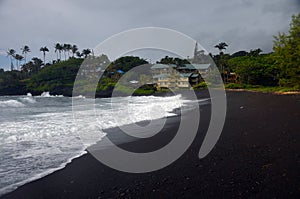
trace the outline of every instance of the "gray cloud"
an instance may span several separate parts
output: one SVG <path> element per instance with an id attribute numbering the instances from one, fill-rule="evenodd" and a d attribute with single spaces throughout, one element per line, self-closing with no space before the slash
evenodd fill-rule
<path id="1" fill-rule="evenodd" d="M 54 59 L 53 45 L 57 42 L 77 44 L 80 48 L 93 47 L 108 37 L 121 31 L 133 28 L 148 26 L 154 26 L 170 28 L 184 33 L 196 39 L 209 51 L 214 53 L 218 51 L 212 47 L 222 40 L 229 44 L 228 52 L 234 52 L 238 50 L 249 50 L 253 48 L 261 48 L 267 52 L 272 50 L 272 35 L 288 30 L 291 15 L 300 11 L 300 0 L 274 0 L 270 1 L 264 0 L 213 0 L 201 1 L 197 0 L 181 1 L 168 0 L 154 1 L 138 0 L 140 1 L 128 0 L 119 1 L 99 0 L 82 1 L 78 0 L 71 1 L 53 0 L 25 0 L 0 0 L 0 49 L 14 48 L 18 50 L 25 44 L 30 46 L 32 50 L 31 56 L 40 56 L 39 47 L 47 45 L 52 51 L 48 56 Z"/>

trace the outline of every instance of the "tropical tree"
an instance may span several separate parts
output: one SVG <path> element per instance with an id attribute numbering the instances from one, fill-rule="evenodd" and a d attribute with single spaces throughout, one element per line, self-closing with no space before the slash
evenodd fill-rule
<path id="1" fill-rule="evenodd" d="M 25 58 L 21 55 L 17 54 L 15 54 L 14 57 L 16 61 L 17 69 L 18 71 L 19 69 L 19 65 L 20 61 L 21 61 Z"/>
<path id="2" fill-rule="evenodd" d="M 75 53 L 77 53 L 78 49 L 79 48 L 75 45 L 74 44 L 71 48 L 71 50 L 74 58 Z"/>
<path id="3" fill-rule="evenodd" d="M 42 60 L 36 57 L 35 57 L 33 58 L 32 59 L 33 62 L 36 66 L 41 67 L 43 63 L 43 61 Z"/>
<path id="4" fill-rule="evenodd" d="M 33 74 L 39 71 L 40 70 L 43 63 L 44 62 L 40 59 L 35 57 L 31 59 L 33 60 L 31 61 L 30 61 L 22 66 L 21 70 L 24 72 L 30 74 L 28 75 Z"/>
<path id="5" fill-rule="evenodd" d="M 42 47 L 41 46 L 40 51 L 43 52 L 44 64 L 45 65 L 46 64 L 45 60 L 46 52 L 49 52 L 49 49 L 45 46 L 46 47 Z"/>
<path id="6" fill-rule="evenodd" d="M 62 49 L 64 53 L 64 57 L 66 61 L 66 57 L 67 45 L 66 44 L 63 44 Z"/>
<path id="7" fill-rule="evenodd" d="M 89 49 L 83 49 L 82 54 L 83 54 L 86 59 L 87 57 L 92 51 Z"/>
<path id="8" fill-rule="evenodd" d="M 66 61 L 67 57 L 66 59 L 66 52 L 68 55 L 68 59 L 69 57 L 69 53 L 72 47 L 70 44 L 64 44 L 63 47 L 64 54 L 65 58 Z"/>
<path id="9" fill-rule="evenodd" d="M 262 51 L 259 47 L 258 49 L 250 50 L 250 51 L 249 55 L 252 56 L 259 56 L 259 55 Z"/>
<path id="10" fill-rule="evenodd" d="M 282 86 L 294 87 L 300 90 L 300 34 L 300 13 L 292 16 L 292 21 L 290 25 L 290 29 L 287 34 L 283 33 L 279 33 L 279 35 L 274 37 L 275 38 L 273 47 L 274 51 L 274 56 L 276 61 L 276 65 L 278 65 L 280 69 L 280 77 L 279 84 Z"/>
<path id="11" fill-rule="evenodd" d="M 13 49 L 9 49 L 7 52 L 7 56 L 10 57 L 11 65 L 11 71 L 14 70 L 13 61 L 16 51 Z"/>
<path id="12" fill-rule="evenodd" d="M 217 57 L 217 62 L 220 69 L 224 74 L 225 70 L 225 69 L 228 58 L 228 56 L 224 56 L 223 50 L 227 50 L 226 49 L 228 46 L 229 45 L 224 42 L 220 42 L 220 43 L 214 46 L 214 47 L 219 49 L 220 55 L 219 53 L 219 57 Z"/>
<path id="13" fill-rule="evenodd" d="M 25 46 L 21 48 L 22 54 L 24 55 L 25 63 L 27 62 L 26 57 L 27 53 L 31 52 L 30 51 L 30 49 L 26 44 Z"/>
<path id="14" fill-rule="evenodd" d="M 232 54 L 231 57 L 232 58 L 244 56 L 247 56 L 249 53 L 245 51 L 241 50 L 242 51 L 238 51 Z"/>
<path id="15" fill-rule="evenodd" d="M 272 86 L 276 86 L 278 83 L 278 67 L 275 63 L 275 61 L 272 53 L 268 54 L 264 54 L 256 56 L 241 56 L 233 58 L 231 58 L 228 62 L 230 68 L 234 70 L 237 74 L 239 78 L 239 83 L 257 85 Z"/>
<path id="16" fill-rule="evenodd" d="M 76 55 L 79 59 L 80 58 L 84 55 L 78 51 L 77 50 Z"/>
<path id="17" fill-rule="evenodd" d="M 228 46 L 229 45 L 224 42 L 220 42 L 220 43 L 214 46 L 214 47 L 219 49 L 221 55 L 222 52 L 223 54 L 223 51 L 224 49 L 225 51 Z"/>
<path id="18" fill-rule="evenodd" d="M 63 46 L 61 44 L 57 43 L 55 45 L 55 52 L 57 56 L 57 60 L 61 60 L 61 53 L 63 50 Z M 59 54 L 59 59 L 58 57 Z"/>
<path id="19" fill-rule="evenodd" d="M 156 63 L 165 64 L 174 64 L 178 66 L 180 66 L 184 64 L 189 64 L 190 62 L 186 59 L 181 59 L 176 57 L 176 58 L 171 57 L 167 56 L 165 56 L 165 57 L 161 59 L 162 60 L 156 62 Z"/>
<path id="20" fill-rule="evenodd" d="M 66 45 L 66 49 L 68 56 L 69 59 L 70 55 L 71 54 L 69 54 L 72 48 L 72 45 L 70 44 L 64 44 Z"/>
<path id="21" fill-rule="evenodd" d="M 25 72 L 26 73 L 30 73 L 33 67 L 33 63 L 34 62 L 30 61 L 26 63 L 21 67 L 21 71 Z"/>

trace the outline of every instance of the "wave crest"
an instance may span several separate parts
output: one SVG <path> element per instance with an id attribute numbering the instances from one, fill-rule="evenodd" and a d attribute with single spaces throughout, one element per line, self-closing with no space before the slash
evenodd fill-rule
<path id="1" fill-rule="evenodd" d="M 16 100 L 7 100 L 5 101 L 0 101 L 0 107 L 4 108 L 11 107 L 23 107 L 26 105 Z"/>

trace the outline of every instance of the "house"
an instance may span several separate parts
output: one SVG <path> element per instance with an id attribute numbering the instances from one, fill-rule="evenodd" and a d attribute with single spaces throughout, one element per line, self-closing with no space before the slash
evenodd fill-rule
<path id="1" fill-rule="evenodd" d="M 189 80 L 189 79 L 192 74 L 193 73 L 179 73 L 176 84 L 178 88 L 188 88 L 190 87 Z"/>
<path id="2" fill-rule="evenodd" d="M 167 88 L 171 86 L 171 82 L 169 78 L 169 75 L 167 74 L 156 74 L 158 75 L 153 75 L 153 79 L 156 84 L 156 86 L 158 89 L 166 87 Z"/>
<path id="3" fill-rule="evenodd" d="M 151 68 L 153 78 L 154 82 L 156 85 L 157 89 L 166 88 L 172 88 L 176 87 L 176 83 L 172 77 L 176 72 L 176 68 L 177 66 L 173 64 L 154 64 Z"/>
<path id="4" fill-rule="evenodd" d="M 165 74 L 169 74 L 175 69 L 176 69 L 177 66 L 174 64 L 167 64 L 169 65 L 163 64 L 154 64 L 151 68 L 153 76 L 154 75 Z"/>
<path id="5" fill-rule="evenodd" d="M 151 67 L 154 82 L 156 85 L 157 89 L 168 88 L 190 88 L 190 87 L 199 83 L 203 80 L 200 73 L 199 72 L 195 67 L 189 65 L 179 66 L 179 67 L 173 64 L 165 65 L 167 64 L 156 64 Z M 197 66 L 197 67 L 202 69 L 203 71 L 203 75 L 208 69 L 209 71 L 208 66 L 204 67 L 205 66 Z"/>

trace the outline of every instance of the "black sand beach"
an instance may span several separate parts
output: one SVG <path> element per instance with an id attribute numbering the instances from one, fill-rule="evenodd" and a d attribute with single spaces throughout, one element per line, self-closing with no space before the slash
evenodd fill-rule
<path id="1" fill-rule="evenodd" d="M 75 159 L 63 169 L 40 179 L 20 187 L 16 190 L 1 197 L 1 199 L 70 198 L 201 198 L 300 198 L 300 95 L 279 95 L 250 92 L 230 92 L 227 95 L 228 110 L 225 125 L 221 136 L 215 147 L 208 156 L 203 159 L 198 159 L 198 153 L 209 123 L 210 105 L 200 105 L 201 111 L 200 127 L 196 138 L 191 146 L 184 155 L 172 164 L 165 168 L 155 172 L 140 174 L 133 174 L 117 171 L 106 166 L 99 162 L 89 153 L 79 158 Z M 133 141 L 120 144 L 121 147 L 132 151 L 149 151 L 163 146 L 171 140 L 176 132 L 179 121 L 178 117 L 173 117 L 168 119 L 167 123 L 162 132 L 149 139 Z"/>

